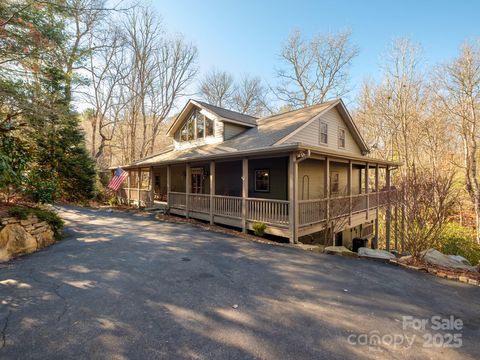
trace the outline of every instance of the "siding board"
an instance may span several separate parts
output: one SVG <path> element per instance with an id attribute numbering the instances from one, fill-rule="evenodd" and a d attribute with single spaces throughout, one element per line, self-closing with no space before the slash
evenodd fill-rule
<path id="1" fill-rule="evenodd" d="M 357 155 L 362 155 L 360 148 L 354 139 L 337 109 L 333 108 L 324 114 L 318 119 L 291 137 L 287 142 L 293 143 L 295 142 L 299 142 L 310 145 L 319 146 L 323 146 L 332 150 L 343 151 Z M 320 122 L 325 122 L 328 126 L 328 144 L 324 144 L 320 142 Z M 339 128 L 345 129 L 346 136 L 345 137 L 345 148 L 339 148 L 338 143 L 338 132 Z"/>

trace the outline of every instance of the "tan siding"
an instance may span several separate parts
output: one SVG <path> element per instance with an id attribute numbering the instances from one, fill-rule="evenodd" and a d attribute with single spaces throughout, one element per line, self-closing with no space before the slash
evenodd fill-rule
<path id="1" fill-rule="evenodd" d="M 231 123 L 224 123 L 224 140 L 228 140 L 241 133 L 248 129 L 247 127 Z"/>
<path id="2" fill-rule="evenodd" d="M 316 120 L 287 140 L 288 143 L 296 142 L 300 142 L 305 144 L 318 146 L 319 145 L 330 149 L 343 151 L 357 155 L 362 155 L 360 148 L 352 136 L 348 128 L 342 118 L 337 109 L 333 108 Z M 328 144 L 320 143 L 320 135 L 319 130 L 320 122 L 325 122 L 328 126 Z M 345 145 L 345 149 L 339 148 L 338 143 L 338 132 L 339 128 L 345 129 L 346 134 Z"/>
<path id="3" fill-rule="evenodd" d="M 321 161 L 312 159 L 308 159 L 299 164 L 299 176 L 298 185 L 299 199 L 302 200 L 324 198 L 324 181 L 325 161 Z M 339 163 L 332 161 L 330 163 L 330 174 L 337 172 L 339 173 L 339 195 L 346 195 L 348 192 L 348 171 L 349 165 L 346 163 Z M 352 172 L 352 194 L 355 195 L 360 193 L 360 169 L 353 167 Z"/>

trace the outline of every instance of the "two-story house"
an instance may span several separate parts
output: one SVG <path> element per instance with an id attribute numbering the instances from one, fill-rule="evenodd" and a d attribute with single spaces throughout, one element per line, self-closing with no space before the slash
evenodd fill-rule
<path id="1" fill-rule="evenodd" d="M 398 167 L 398 163 L 367 157 L 367 147 L 342 100 L 338 99 L 310 107 L 262 118 L 256 118 L 193 100 L 189 100 L 167 132 L 173 139 L 173 149 L 137 161 L 124 168 L 131 173 L 120 195 L 126 202 L 150 207 L 155 201 L 166 201 L 171 213 L 248 230 L 257 222 L 265 223 L 267 233 L 289 238 L 290 242 L 295 243 L 302 237 L 329 229 L 337 244 L 349 245 L 352 238 L 378 236 L 378 211 L 380 206 L 390 207 L 390 171 Z"/>

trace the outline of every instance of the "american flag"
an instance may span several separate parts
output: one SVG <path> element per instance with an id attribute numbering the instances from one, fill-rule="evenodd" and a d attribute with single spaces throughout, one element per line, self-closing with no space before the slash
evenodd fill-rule
<path id="1" fill-rule="evenodd" d="M 119 167 L 118 167 L 115 171 L 114 175 L 108 185 L 108 188 L 113 189 L 111 190 L 117 191 L 128 176 L 128 172 L 125 171 Z"/>

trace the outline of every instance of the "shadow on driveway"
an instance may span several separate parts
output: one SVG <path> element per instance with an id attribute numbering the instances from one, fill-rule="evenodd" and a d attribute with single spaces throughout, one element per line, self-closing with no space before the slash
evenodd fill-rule
<path id="1" fill-rule="evenodd" d="M 311 253 L 291 248 L 261 244 L 223 234 L 209 232 L 188 224 L 162 223 L 149 217 L 62 206 L 62 215 L 67 221 L 66 238 L 54 246 L 0 266 L 0 358 L 99 358 L 246 359 L 250 358 L 273 359 L 423 358 L 474 359 L 480 352 L 480 288 L 441 279 L 376 262 Z M 462 338 L 463 346 L 459 348 L 424 348 L 425 331 L 402 328 L 402 317 L 429 318 L 434 315 L 446 318 L 452 315 L 463 320 Z M 384 340 L 378 346 L 354 345 L 346 339 L 357 339 L 359 334 L 400 335 L 414 341 L 408 349 L 406 342 L 396 346 Z"/>

